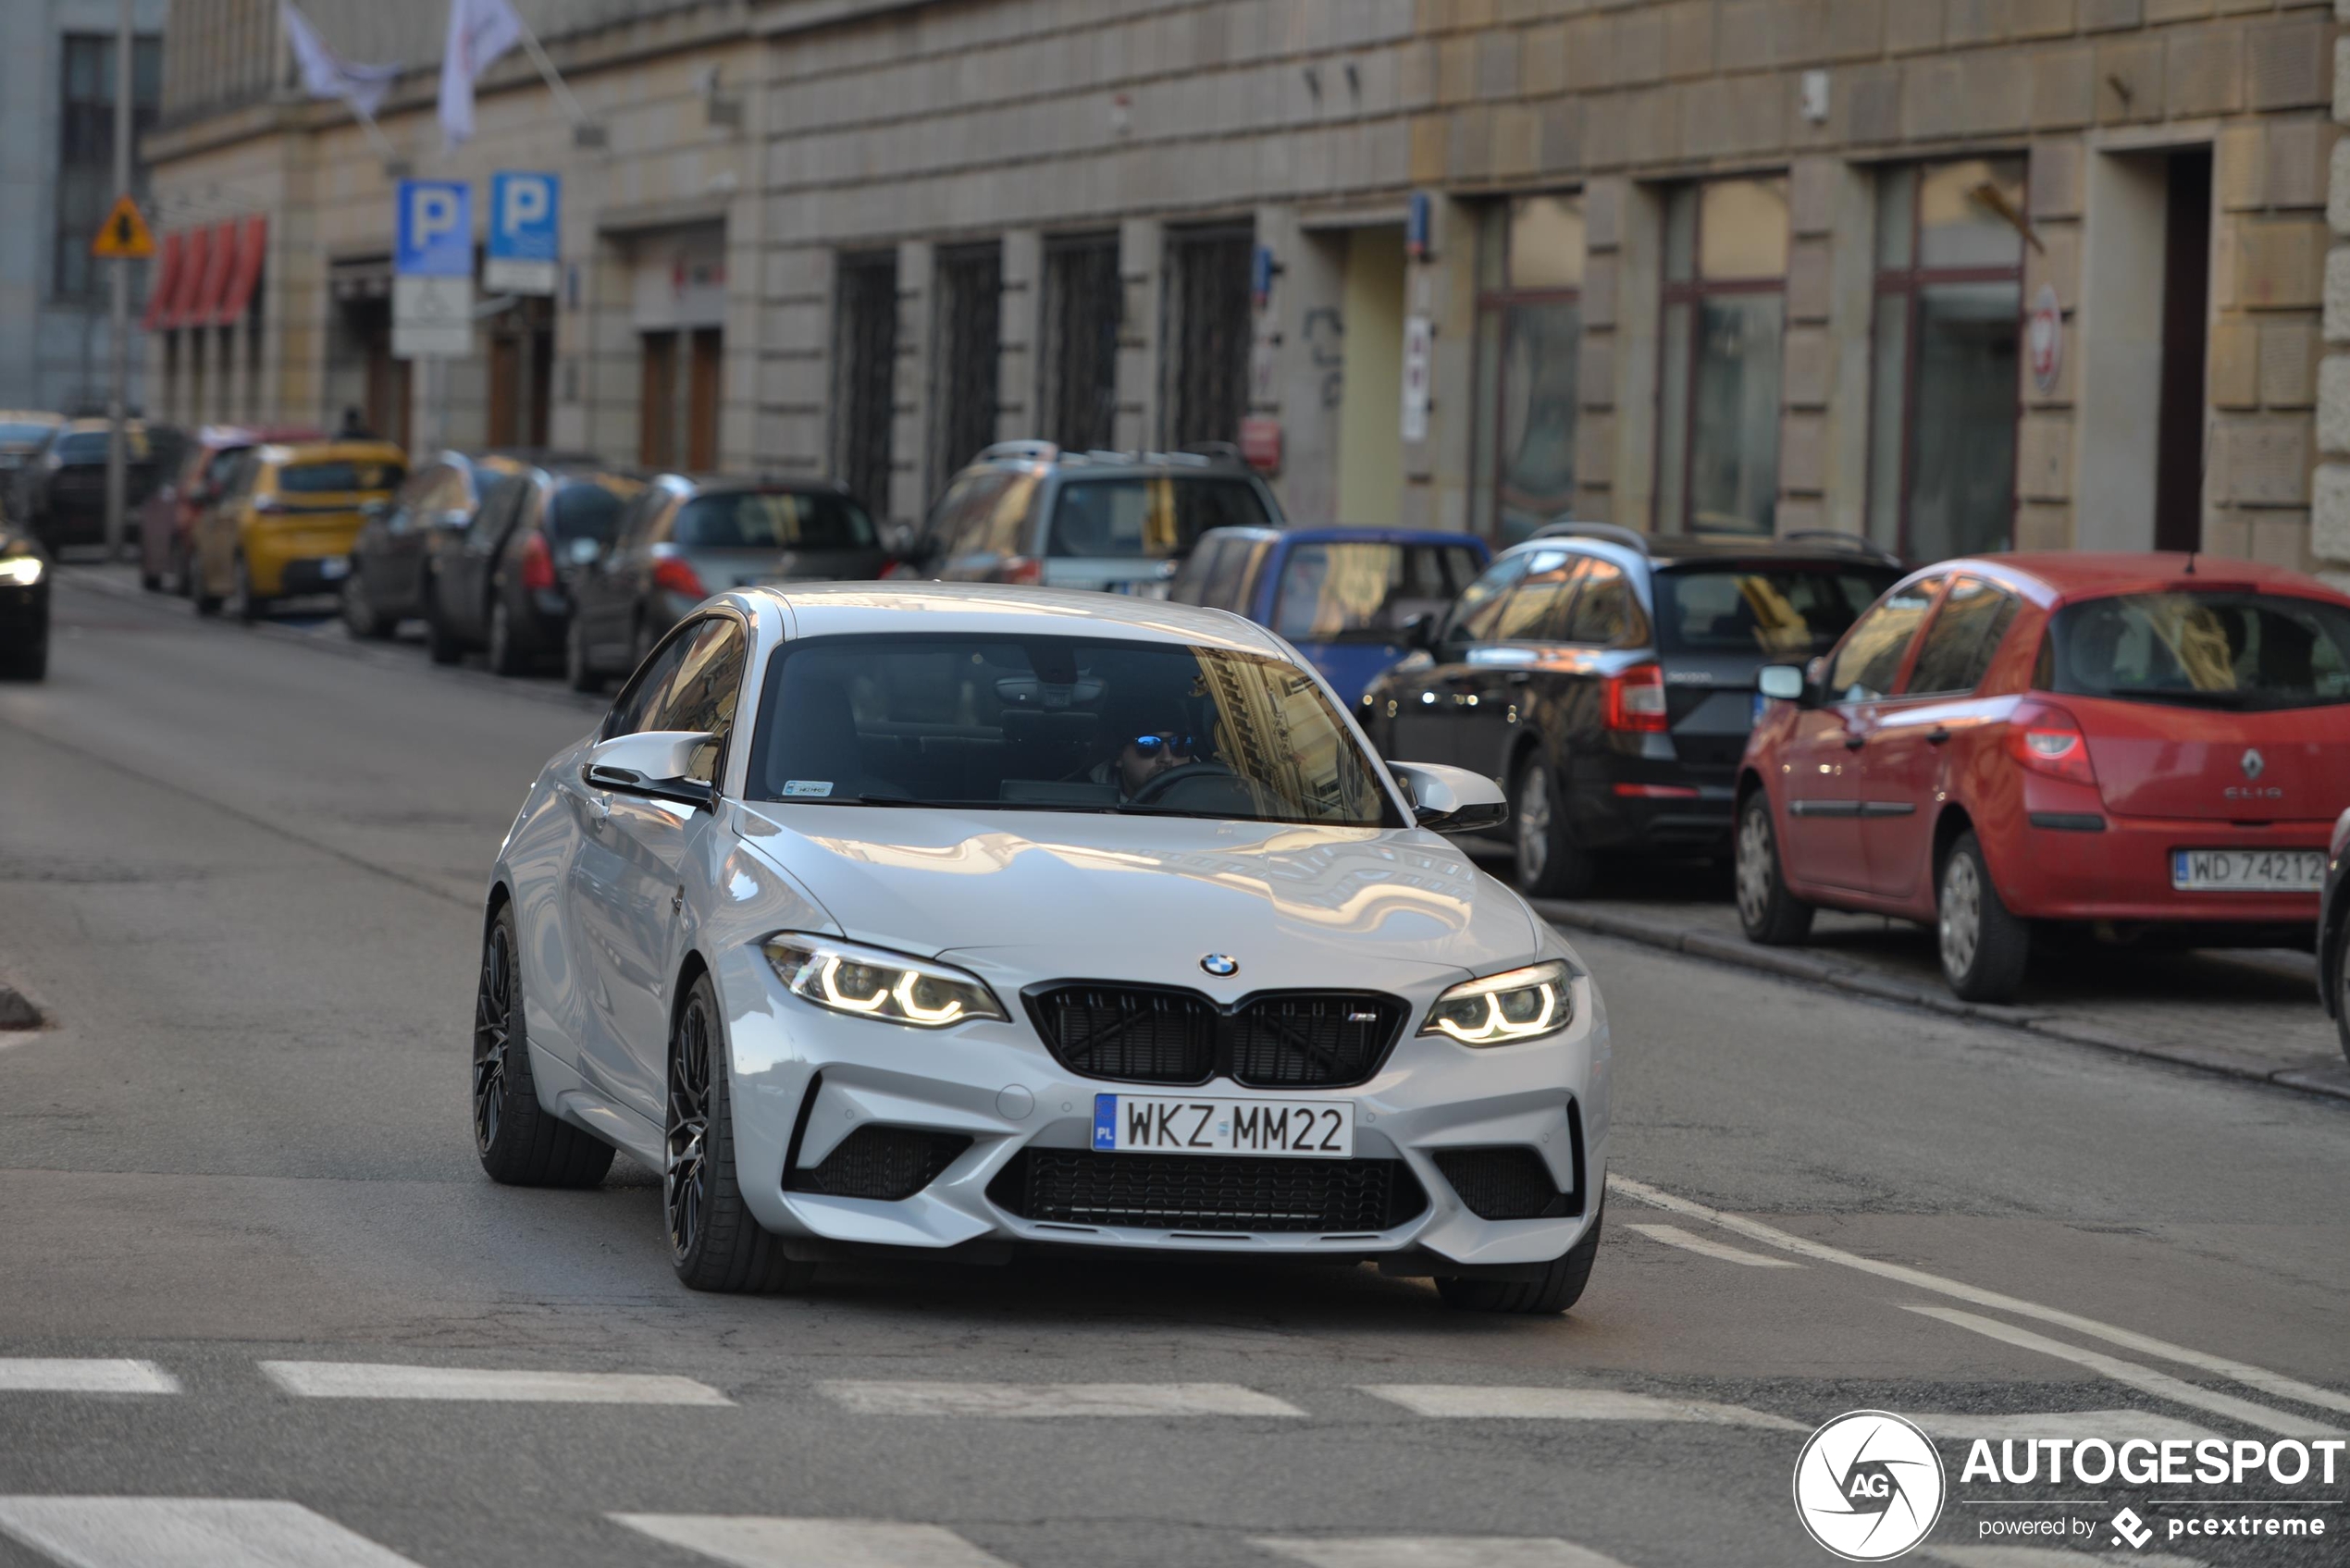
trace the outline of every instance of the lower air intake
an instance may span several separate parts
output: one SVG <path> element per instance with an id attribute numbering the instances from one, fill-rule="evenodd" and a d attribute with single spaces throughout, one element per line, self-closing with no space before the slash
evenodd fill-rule
<path id="1" fill-rule="evenodd" d="M 1385 1159 L 1320 1160 L 1102 1153 L 1033 1147 L 1016 1155 L 990 1186 L 989 1198 L 1007 1212 L 1035 1222 L 1192 1231 L 1325 1234 L 1382 1232 L 1413 1218 L 1427 1208 L 1426 1193 L 1402 1161 Z"/>
<path id="2" fill-rule="evenodd" d="M 1433 1152 L 1432 1159 L 1466 1206 L 1481 1219 L 1495 1220 L 1560 1217 L 1581 1213 L 1579 1193 L 1560 1191 L 1540 1153 L 1528 1146 L 1449 1149 Z"/>
<path id="3" fill-rule="evenodd" d="M 847 1136 L 820 1164 L 787 1173 L 787 1190 L 835 1196 L 901 1201 L 920 1191 L 944 1172 L 972 1141 L 965 1135 L 869 1124 Z"/>

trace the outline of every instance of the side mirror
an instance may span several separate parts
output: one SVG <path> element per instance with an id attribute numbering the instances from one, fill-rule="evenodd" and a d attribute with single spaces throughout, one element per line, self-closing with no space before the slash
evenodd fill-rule
<path id="1" fill-rule="evenodd" d="M 1777 664 L 1764 666 L 1759 673 L 1758 687 L 1762 696 L 1778 700 L 1801 702 L 1808 686 L 1803 670 L 1794 665 Z"/>
<path id="2" fill-rule="evenodd" d="M 716 797 L 714 785 L 687 776 L 696 752 L 717 740 L 714 735 L 701 732 L 650 731 L 615 737 L 599 744 L 590 750 L 581 768 L 583 781 L 593 788 L 674 802 L 699 809 L 710 809 Z"/>
<path id="3" fill-rule="evenodd" d="M 1429 763 L 1391 761 L 1388 766 L 1412 803 L 1416 825 L 1444 834 L 1484 831 L 1503 824 L 1510 815 L 1506 797 L 1496 782 L 1466 769 Z"/>
<path id="4" fill-rule="evenodd" d="M 1419 611 L 1407 616 L 1400 628 L 1404 644 L 1410 648 L 1427 650 L 1433 648 L 1437 620 L 1436 616 L 1427 611 Z"/>

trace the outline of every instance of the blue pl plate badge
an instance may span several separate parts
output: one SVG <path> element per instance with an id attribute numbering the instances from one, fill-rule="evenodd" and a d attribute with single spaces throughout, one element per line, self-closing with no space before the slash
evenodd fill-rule
<path id="1" fill-rule="evenodd" d="M 1116 1152 L 1116 1121 L 1117 1095 L 1100 1093 L 1095 1097 L 1093 1134 L 1093 1147 L 1095 1151 Z"/>

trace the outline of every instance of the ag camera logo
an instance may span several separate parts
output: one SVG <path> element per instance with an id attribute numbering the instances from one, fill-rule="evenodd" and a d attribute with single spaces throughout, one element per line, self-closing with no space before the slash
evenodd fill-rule
<path id="1" fill-rule="evenodd" d="M 1946 1475 L 1937 1451 L 1922 1429 L 1899 1416 L 1880 1411 L 1856 1411 L 1836 1418 L 1819 1428 L 1805 1444 L 1795 1467 L 1793 1490 L 1800 1519 L 1812 1537 L 1829 1553 L 1849 1562 L 1874 1562 L 1899 1557 L 1926 1537 L 1939 1517 L 1946 1497 Z"/>

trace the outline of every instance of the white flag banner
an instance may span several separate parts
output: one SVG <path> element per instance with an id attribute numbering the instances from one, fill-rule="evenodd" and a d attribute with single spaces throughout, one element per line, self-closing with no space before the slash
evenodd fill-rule
<path id="1" fill-rule="evenodd" d="M 291 0 L 280 0 L 282 25 L 295 56 L 304 90 L 315 98 L 346 100 L 362 118 L 372 119 L 402 68 L 397 65 L 365 65 L 347 62 L 328 44 Z"/>
<path id="2" fill-rule="evenodd" d="M 508 0 L 451 0 L 450 21 L 440 87 L 439 116 L 446 148 L 452 150 L 471 139 L 475 130 L 475 84 L 483 72 L 526 36 L 526 30 Z"/>

